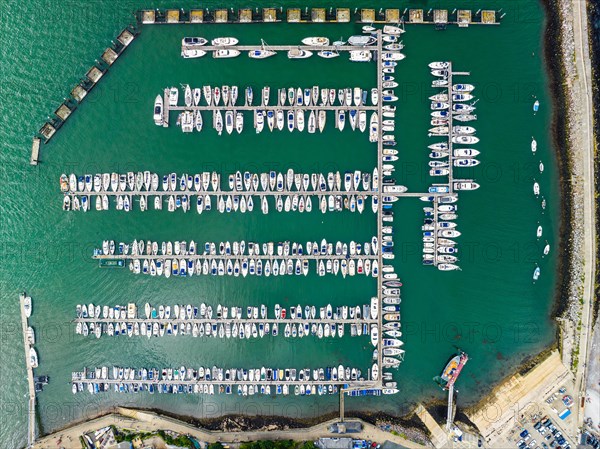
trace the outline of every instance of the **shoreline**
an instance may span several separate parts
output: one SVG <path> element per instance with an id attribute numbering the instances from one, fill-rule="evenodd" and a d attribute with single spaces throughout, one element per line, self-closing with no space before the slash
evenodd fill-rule
<path id="1" fill-rule="evenodd" d="M 558 345 L 564 363 L 566 358 L 573 361 L 573 350 L 564 341 L 575 329 L 569 327 L 568 321 L 573 319 L 574 308 L 579 307 L 578 299 L 583 281 L 578 275 L 582 271 L 579 255 L 584 242 L 579 233 L 584 222 L 573 209 L 578 207 L 577 195 L 571 185 L 572 178 L 577 176 L 571 156 L 573 145 L 570 139 L 573 129 L 572 124 L 577 118 L 577 111 L 573 110 L 568 85 L 569 69 L 565 67 L 567 60 L 567 43 L 564 15 L 566 6 L 556 0 L 542 0 L 545 17 L 543 54 L 553 110 L 551 124 L 552 144 L 557 163 L 560 187 L 560 240 L 556 251 L 563 255 L 557 262 L 555 288 L 551 317 L 558 321 L 556 340 L 537 354 L 524 359 L 514 367 L 514 371 L 500 380 L 474 404 L 466 408 L 475 407 L 491 398 L 496 390 L 515 374 L 525 374 L 538 365 L 541 359 Z M 218 418 L 200 419 L 189 416 L 181 416 L 157 409 L 139 409 L 140 412 L 150 412 L 190 426 L 200 427 L 210 432 L 266 432 L 282 430 L 307 430 L 325 425 L 333 414 L 312 418 L 300 419 L 272 416 L 224 415 Z M 348 419 L 358 418 L 375 426 L 378 420 L 397 422 L 402 426 L 411 423 L 410 429 L 422 430 L 423 426 L 415 425 L 414 411 L 401 416 L 394 416 L 381 413 L 376 414 L 349 412 Z M 82 425 L 89 419 L 83 421 L 70 423 L 63 428 L 40 438 L 40 441 Z M 222 426 L 227 420 L 242 430 L 220 429 L 219 422 Z M 115 415 L 108 411 L 95 416 L 92 420 Z M 595 102 L 593 114 L 598 115 L 600 111 Z M 276 425 L 283 427 L 270 430 L 264 428 Z M 593 75 L 596 82 L 600 75 L 600 70 Z M 458 408 L 457 413 L 465 413 L 465 408 Z M 600 274 L 596 271 L 596 279 L 600 282 Z M 596 167 L 600 168 L 600 161 L 596 160 Z M 594 100 L 599 93 L 594 89 Z M 572 363 L 566 364 L 567 368 L 572 369 Z M 595 205 L 600 212 L 600 203 Z M 561 33 L 555 33 L 555 29 L 560 29 Z M 434 403 L 426 403 L 430 408 Z M 600 127 L 596 122 L 596 130 Z"/>

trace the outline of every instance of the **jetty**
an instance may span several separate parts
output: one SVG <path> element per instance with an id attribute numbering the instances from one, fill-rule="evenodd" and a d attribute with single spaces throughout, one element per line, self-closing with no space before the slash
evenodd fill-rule
<path id="1" fill-rule="evenodd" d="M 27 431 L 28 447 L 31 447 L 34 443 L 36 439 L 36 394 L 34 380 L 33 368 L 30 362 L 30 343 L 27 336 L 28 334 L 29 321 L 25 309 L 25 303 L 26 293 L 21 293 L 19 299 L 22 330 L 27 375 L 28 393 L 28 426 Z"/>

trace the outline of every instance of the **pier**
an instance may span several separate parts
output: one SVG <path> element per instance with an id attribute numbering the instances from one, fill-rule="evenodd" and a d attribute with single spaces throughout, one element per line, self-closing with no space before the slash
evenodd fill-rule
<path id="1" fill-rule="evenodd" d="M 33 371 L 33 367 L 31 365 L 29 351 L 30 345 L 27 337 L 29 324 L 28 318 L 25 311 L 25 295 L 24 293 L 20 295 L 20 309 L 22 329 L 27 374 L 28 392 L 28 427 L 27 431 L 28 447 L 31 447 L 35 441 L 36 437 L 36 396 Z"/>
<path id="2" fill-rule="evenodd" d="M 91 257 L 94 259 L 106 259 L 117 260 L 121 259 L 128 260 L 152 260 L 168 258 L 182 258 L 188 260 L 217 260 L 254 259 L 271 260 L 275 259 L 310 260 L 364 260 L 378 260 L 379 256 L 375 255 L 338 255 L 334 254 L 330 255 L 324 254 L 315 255 L 311 254 L 279 255 L 275 254 L 271 255 L 265 254 L 251 255 L 245 254 L 241 255 L 227 254 L 182 254 L 178 255 L 174 254 L 167 255 L 163 254 L 116 254 L 112 255 L 96 254 Z"/>
<path id="3" fill-rule="evenodd" d="M 383 105 L 382 90 L 383 78 L 382 51 L 383 43 L 381 30 L 377 30 L 377 50 L 376 54 L 377 60 L 376 70 L 377 82 L 377 87 L 379 94 L 379 99 L 377 107 L 377 112 L 379 120 L 377 144 L 377 159 L 378 173 L 380 177 L 377 193 L 378 198 L 377 221 L 377 237 L 380 247 L 377 260 L 380 268 L 383 268 L 383 241 L 382 237 L 383 217 L 382 213 L 383 209 L 383 137 L 383 125 L 382 127 L 383 118 L 382 109 Z M 383 357 L 382 343 L 383 335 L 383 309 L 382 305 L 383 291 L 383 272 L 377 279 L 378 315 L 377 319 L 378 323 L 378 340 L 377 348 L 379 349 L 378 354 L 377 363 L 379 367 L 383 367 L 382 361 Z"/>

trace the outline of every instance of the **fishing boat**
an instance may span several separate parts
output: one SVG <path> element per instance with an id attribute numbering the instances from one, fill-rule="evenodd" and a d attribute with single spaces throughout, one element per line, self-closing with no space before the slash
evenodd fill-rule
<path id="1" fill-rule="evenodd" d="M 329 45 L 329 39 L 325 37 L 309 37 L 302 39 L 302 43 L 307 46 L 325 46 Z"/>
<path id="2" fill-rule="evenodd" d="M 153 114 L 154 121 L 157 126 L 162 126 L 163 124 L 163 99 L 161 95 L 157 95 L 154 105 L 154 116 Z"/>
<path id="3" fill-rule="evenodd" d="M 312 56 L 312 52 L 307 50 L 303 50 L 299 48 L 292 48 L 294 49 L 290 49 L 287 53 L 287 57 L 290 59 L 306 59 Z"/>
<path id="4" fill-rule="evenodd" d="M 452 357 L 445 367 L 437 380 L 440 386 L 445 390 L 447 390 L 453 387 L 461 372 L 463 368 L 468 361 L 468 356 L 465 352 L 461 352 Z"/>
<path id="5" fill-rule="evenodd" d="M 213 58 L 231 58 L 236 57 L 240 55 L 240 51 L 235 49 L 221 49 L 213 51 Z"/>
<path id="6" fill-rule="evenodd" d="M 239 41 L 237 38 L 231 37 L 218 37 L 220 38 L 216 38 L 211 41 L 212 46 L 230 46 L 237 45 Z"/>

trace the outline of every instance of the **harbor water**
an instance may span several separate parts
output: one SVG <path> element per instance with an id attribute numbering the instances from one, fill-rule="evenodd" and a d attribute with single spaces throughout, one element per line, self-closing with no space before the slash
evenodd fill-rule
<path id="1" fill-rule="evenodd" d="M 250 340 L 179 337 L 151 338 L 94 338 L 75 335 L 75 304 L 182 304 L 268 305 L 272 315 L 273 305 L 365 305 L 377 291 L 374 277 L 309 276 L 156 278 L 134 275 L 126 268 L 100 268 L 91 253 L 103 240 L 272 241 L 366 241 L 376 234 L 376 219 L 367 206 L 363 214 L 345 212 L 279 213 L 209 213 L 153 211 L 111 212 L 63 212 L 58 180 L 61 174 L 139 171 L 194 173 L 217 170 L 223 178 L 237 170 L 254 172 L 294 170 L 303 173 L 355 170 L 371 171 L 376 164 L 376 145 L 368 142 L 368 133 L 335 130 L 332 114 L 323 133 L 253 132 L 249 113 L 243 133 L 219 136 L 207 125 L 201 133 L 184 134 L 172 123 L 169 128 L 155 127 L 151 115 L 155 97 L 169 86 L 252 85 L 256 97 L 264 85 L 271 86 L 271 99 L 279 87 L 375 87 L 377 82 L 375 64 L 350 63 L 345 55 L 328 61 L 317 57 L 290 62 L 283 53 L 264 61 L 247 58 L 182 60 L 179 53 L 182 36 L 235 36 L 243 43 L 291 44 L 309 36 L 326 36 L 333 40 L 360 32 L 360 24 L 276 24 L 147 26 L 48 145 L 42 146 L 40 166 L 28 166 L 31 137 L 116 34 L 132 19 L 132 9 L 172 6 L 165 3 L 68 2 L 59 6 L 37 0 L 26 3 L 9 2 L 3 12 L 0 53 L 3 61 L 1 151 L 0 235 L 3 255 L 0 267 L 2 343 L 0 447 L 23 447 L 26 436 L 27 391 L 19 316 L 18 292 L 26 289 L 34 301 L 32 318 L 40 364 L 35 373 L 50 375 L 50 382 L 38 396 L 39 421 L 45 433 L 118 405 L 151 408 L 202 418 L 241 413 L 306 418 L 338 411 L 337 396 L 285 397 L 136 394 L 71 395 L 70 372 L 96 366 L 164 367 L 169 366 L 281 367 L 314 368 L 342 364 L 367 370 L 372 361 L 369 337 L 285 339 L 281 336 Z M 476 26 L 435 31 L 432 25 L 411 25 L 402 36 L 406 58 L 397 67 L 396 133 L 400 160 L 396 164 L 396 181 L 413 191 L 424 192 L 435 179 L 428 176 L 430 114 L 428 97 L 433 94 L 429 61 L 452 60 L 455 70 L 472 74 L 457 81 L 476 85 L 480 166 L 454 170 L 482 185 L 479 190 L 461 193 L 458 205 L 459 254 L 461 271 L 445 272 L 421 265 L 423 203 L 416 198 L 401 198 L 394 206 L 395 268 L 403 283 L 401 309 L 405 360 L 394 373 L 400 393 L 392 396 L 346 399 L 346 411 L 405 413 L 415 402 L 445 398 L 433 380 L 457 347 L 467 352 L 470 360 L 458 382 L 459 406 L 475 402 L 525 359 L 552 343 L 555 331 L 550 315 L 555 294 L 560 202 L 556 165 L 550 139 L 551 106 L 542 57 L 543 11 L 537 2 L 518 0 L 510 2 L 456 2 L 448 8 L 503 9 L 506 15 L 500 26 Z M 543 211 L 531 187 L 537 180 L 548 207 Z M 384 6 L 348 0 L 346 7 Z M 537 263 L 542 271 L 536 284 L 531 277 Z M 542 106 L 535 116 L 531 107 L 536 97 Z M 541 257 L 545 241 L 551 245 L 550 255 Z M 535 156 L 530 147 L 532 135 L 538 142 Z M 293 0 L 285 6 L 313 6 Z M 263 7 L 253 0 L 238 6 Z M 543 226 L 543 237 L 536 239 L 537 225 Z M 409 6 L 430 8 L 424 1 Z"/>

